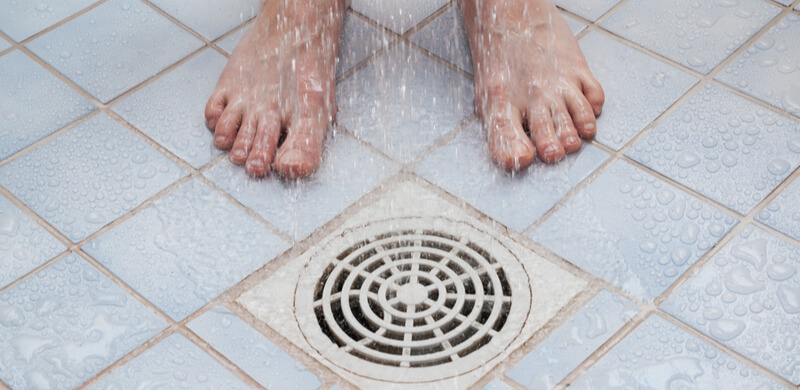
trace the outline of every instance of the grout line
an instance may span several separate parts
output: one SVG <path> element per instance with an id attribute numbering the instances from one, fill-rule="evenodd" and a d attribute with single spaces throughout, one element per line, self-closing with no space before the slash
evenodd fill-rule
<path id="1" fill-rule="evenodd" d="M 185 30 L 196 38 L 202 41 L 207 47 L 210 43 L 209 40 L 199 33 L 190 28 L 182 22 L 164 10 L 153 4 L 148 0 L 139 0 L 144 4 L 164 17 L 174 24 Z M 243 24 L 251 19 L 248 19 L 241 24 Z"/>
<path id="2" fill-rule="evenodd" d="M 210 356 L 226 369 L 228 370 L 245 383 L 253 388 L 261 390 L 266 390 L 264 387 L 248 374 L 229 359 L 225 355 L 218 351 L 206 341 L 187 327 L 183 326 L 178 328 L 180 334 L 187 338 L 199 348 Z"/>
<path id="3" fill-rule="evenodd" d="M 465 129 L 477 121 L 477 116 L 473 113 L 463 118 L 461 123 L 452 130 L 442 136 L 430 146 L 423 150 L 418 156 L 403 167 L 403 171 L 409 173 L 413 173 L 417 166 L 440 149 L 448 144 L 460 134 Z"/>
<path id="4" fill-rule="evenodd" d="M 46 34 L 64 25 L 98 7 L 109 1 L 107 0 L 97 0 L 96 2 L 62 19 L 56 23 L 21 41 L 17 42 L 9 38 L 10 41 L 15 43 L 15 47 L 21 47 Z"/>
<path id="5" fill-rule="evenodd" d="M 3 294 L 13 288 L 17 285 L 30 278 L 35 274 L 57 262 L 74 252 L 70 250 L 65 250 L 52 258 L 44 262 L 30 271 L 14 280 L 8 284 L 4 287 L 0 288 L 0 294 Z"/>

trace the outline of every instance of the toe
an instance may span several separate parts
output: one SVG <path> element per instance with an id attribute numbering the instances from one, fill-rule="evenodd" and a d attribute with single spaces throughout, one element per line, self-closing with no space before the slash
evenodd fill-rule
<path id="1" fill-rule="evenodd" d="M 258 126 L 258 122 L 255 117 L 251 116 L 241 122 L 243 123 L 240 126 L 231 150 L 230 157 L 231 161 L 239 165 L 244 164 L 247 159 L 250 152 L 251 151 Z"/>
<path id="2" fill-rule="evenodd" d="M 529 111 L 528 118 L 529 129 L 536 149 L 541 159 L 546 162 L 555 162 L 561 159 L 565 153 L 564 149 L 555 133 L 553 121 L 548 104 L 541 104 L 536 106 Z"/>
<path id="3" fill-rule="evenodd" d="M 227 100 L 225 93 L 219 89 L 212 94 L 207 103 L 204 111 L 204 115 L 209 129 L 214 130 L 226 106 Z"/>
<path id="4" fill-rule="evenodd" d="M 520 111 L 509 104 L 505 109 L 481 115 L 483 116 L 487 131 L 489 150 L 496 163 L 509 170 L 518 170 L 529 166 L 535 157 L 535 152 L 532 142 L 525 134 L 522 125 L 522 117 Z"/>
<path id="5" fill-rule="evenodd" d="M 215 144 L 218 148 L 227 149 L 233 145 L 234 140 L 242 121 L 242 112 L 241 108 L 237 107 L 228 106 L 220 116 L 220 118 L 215 127 Z"/>
<path id="6" fill-rule="evenodd" d="M 281 123 L 277 116 L 274 116 L 260 120 L 257 132 L 255 136 L 253 146 L 247 158 L 245 167 L 245 171 L 252 176 L 259 177 L 266 175 L 272 162 L 280 135 L 281 127 Z"/>
<path id="7" fill-rule="evenodd" d="M 566 93 L 565 101 L 574 126 L 580 136 L 584 138 L 590 138 L 594 136 L 596 132 L 596 121 L 594 111 L 591 104 L 587 100 L 584 95 L 576 91 Z"/>
<path id="8" fill-rule="evenodd" d="M 287 136 L 276 157 L 275 164 L 276 171 L 285 177 L 292 179 L 308 176 L 316 170 L 320 162 L 323 143 L 328 124 L 325 120 L 304 118 L 293 121 L 289 127 Z"/>
<path id="9" fill-rule="evenodd" d="M 554 125 L 556 134 L 562 146 L 567 153 L 576 151 L 581 147 L 581 142 L 576 129 L 565 105 L 561 105 L 554 111 Z"/>
<path id="10" fill-rule="evenodd" d="M 601 114 L 605 99 L 604 92 L 599 82 L 591 75 L 587 75 L 583 80 L 581 84 L 583 94 L 591 106 L 595 115 L 596 116 Z"/>

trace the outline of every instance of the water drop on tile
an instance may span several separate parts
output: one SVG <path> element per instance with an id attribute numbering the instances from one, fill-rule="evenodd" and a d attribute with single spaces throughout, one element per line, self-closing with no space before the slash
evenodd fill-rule
<path id="1" fill-rule="evenodd" d="M 736 293 L 745 295 L 747 294 L 751 294 L 764 288 L 763 284 L 753 278 L 745 267 L 738 267 L 728 272 L 725 277 L 725 286 L 728 290 Z"/>

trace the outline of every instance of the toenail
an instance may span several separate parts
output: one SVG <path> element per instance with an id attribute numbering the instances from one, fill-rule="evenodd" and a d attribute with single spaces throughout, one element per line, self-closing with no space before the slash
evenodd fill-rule
<path id="1" fill-rule="evenodd" d="M 554 155 L 558 154 L 559 150 L 558 146 L 551 144 L 545 148 L 544 154 L 549 155 Z"/>
<path id="2" fill-rule="evenodd" d="M 596 126 L 595 125 L 594 123 L 588 123 L 583 126 L 585 130 L 594 130 Z"/>
<path id="3" fill-rule="evenodd" d="M 241 150 L 234 150 L 231 152 L 231 156 L 234 157 L 241 158 L 245 158 L 246 156 L 246 155 L 245 151 Z"/>
<path id="4" fill-rule="evenodd" d="M 566 143 L 570 144 L 579 143 L 580 141 L 578 137 L 574 136 L 569 136 L 566 141 Z"/>
<path id="5" fill-rule="evenodd" d="M 519 157 L 524 155 L 527 154 L 528 149 L 525 144 L 519 141 L 515 141 L 517 142 L 514 142 L 512 148 L 513 154 L 515 157 Z"/>
<path id="6" fill-rule="evenodd" d="M 215 137 L 215 142 L 218 143 L 224 143 L 226 141 L 226 137 L 222 136 L 219 136 Z"/>

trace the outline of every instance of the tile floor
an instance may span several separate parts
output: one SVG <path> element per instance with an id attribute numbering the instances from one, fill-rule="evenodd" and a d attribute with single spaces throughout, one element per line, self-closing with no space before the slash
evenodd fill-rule
<path id="1" fill-rule="evenodd" d="M 570 298 L 533 301 L 531 310 L 554 315 L 529 329 L 490 365 L 457 387 L 493 389 L 609 388 L 800 389 L 800 36 L 800 0 L 727 0 L 700 2 L 685 0 L 557 0 L 607 96 L 596 139 L 555 166 L 538 163 L 512 176 L 492 164 L 472 108 L 472 66 L 465 34 L 453 0 L 354 1 L 345 23 L 337 74 L 338 124 L 329 135 L 321 168 L 310 179 L 295 183 L 277 179 L 252 180 L 214 148 L 201 113 L 225 62 L 256 12 L 257 0 L 204 0 L 191 3 L 167 0 L 63 0 L 0 2 L 0 389 L 136 388 L 146 386 L 176 388 L 347 389 L 364 382 L 331 364 L 283 327 L 258 318 L 264 314 L 239 302 L 240 296 L 273 294 L 267 280 L 304 267 L 296 262 L 357 216 L 381 219 L 380 206 L 410 183 L 436 196 L 426 206 L 461 210 L 503 239 L 536 253 L 538 263 L 571 276 Z M 558 294 L 553 285 L 533 283 L 532 294 Z"/>

